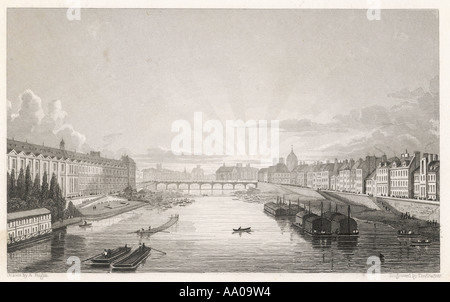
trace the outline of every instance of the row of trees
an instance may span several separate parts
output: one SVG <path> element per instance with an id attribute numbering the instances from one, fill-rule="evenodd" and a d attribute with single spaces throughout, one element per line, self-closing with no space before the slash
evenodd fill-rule
<path id="1" fill-rule="evenodd" d="M 31 175 L 30 167 L 28 165 L 25 172 L 22 167 L 16 180 L 14 169 L 11 174 L 7 173 L 7 210 L 9 213 L 13 212 L 29 210 L 40 208 L 47 208 L 52 213 L 52 222 L 54 222 L 67 217 L 68 216 L 78 216 L 78 212 L 70 201 L 68 209 L 66 211 L 66 201 L 62 194 L 61 189 L 57 181 L 57 176 L 53 173 L 49 185 L 47 171 L 43 175 L 42 184 L 37 173 L 33 182 Z M 71 213 L 67 213 L 69 209 Z"/>

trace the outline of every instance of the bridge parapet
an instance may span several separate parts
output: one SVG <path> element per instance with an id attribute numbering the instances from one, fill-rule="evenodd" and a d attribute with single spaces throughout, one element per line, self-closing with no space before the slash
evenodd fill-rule
<path id="1" fill-rule="evenodd" d="M 237 185 L 243 185 L 245 189 L 250 185 L 258 186 L 258 180 L 239 180 L 235 181 L 231 180 L 232 181 L 222 180 L 152 180 L 150 181 L 138 182 L 136 186 L 141 186 L 146 187 L 149 185 L 156 185 L 156 187 L 161 184 L 164 184 L 166 189 L 167 189 L 169 185 L 176 185 L 177 189 L 179 189 L 180 185 L 187 185 L 189 191 L 192 184 L 193 185 L 199 185 L 200 191 L 203 185 L 210 185 L 212 191 L 215 185 L 221 185 L 223 191 L 225 185 L 230 185 L 235 189 Z"/>

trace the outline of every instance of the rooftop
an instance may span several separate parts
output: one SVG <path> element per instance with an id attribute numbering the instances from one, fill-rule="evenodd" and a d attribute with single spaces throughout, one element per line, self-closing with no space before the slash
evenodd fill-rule
<path id="1" fill-rule="evenodd" d="M 51 213 L 48 209 L 44 208 L 40 208 L 38 209 L 37 209 L 25 211 L 10 213 L 7 214 L 7 220 L 10 221 L 25 218 L 38 216 L 50 214 Z"/>
<path id="2" fill-rule="evenodd" d="M 41 145 L 32 144 L 27 142 L 23 142 L 9 139 L 7 139 L 7 153 L 13 152 L 13 150 L 17 153 L 23 152 L 28 155 L 32 154 L 36 156 L 43 155 L 41 156 L 62 159 L 68 159 L 81 161 L 90 162 L 98 164 L 119 165 L 123 165 L 125 161 L 134 162 L 132 159 L 126 156 L 121 160 L 110 159 L 94 155 L 65 150 Z"/>

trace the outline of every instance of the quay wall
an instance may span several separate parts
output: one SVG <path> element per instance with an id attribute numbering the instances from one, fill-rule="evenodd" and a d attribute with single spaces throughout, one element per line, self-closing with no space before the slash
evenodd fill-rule
<path id="1" fill-rule="evenodd" d="M 408 212 L 414 217 L 423 220 L 434 220 L 440 222 L 440 206 L 438 202 L 430 202 L 417 200 L 407 199 L 402 199 L 382 197 L 376 197 L 377 200 L 388 204 L 399 212 L 404 213 Z"/>

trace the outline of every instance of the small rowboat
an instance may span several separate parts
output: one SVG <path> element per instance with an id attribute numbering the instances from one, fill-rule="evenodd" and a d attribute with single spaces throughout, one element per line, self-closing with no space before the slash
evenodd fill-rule
<path id="1" fill-rule="evenodd" d="M 403 232 L 405 233 L 398 232 L 397 237 L 400 238 L 420 238 L 421 236 L 420 234 L 412 232 Z"/>
<path id="2" fill-rule="evenodd" d="M 95 257 L 90 260 L 92 265 L 95 266 L 108 266 L 113 262 L 120 259 L 126 255 L 131 251 L 131 247 L 120 247 L 113 250 L 112 250 L 109 257 L 105 257 L 103 253 Z"/>
<path id="3" fill-rule="evenodd" d="M 150 247 L 143 247 L 141 246 L 135 250 L 130 254 L 127 256 L 122 258 L 111 264 L 111 268 L 114 270 L 119 270 L 123 271 L 136 270 L 139 265 L 145 260 L 149 257 L 151 249 Z"/>
<path id="4" fill-rule="evenodd" d="M 243 228 L 239 227 L 238 229 L 234 229 L 233 227 L 233 231 L 235 232 L 249 232 L 251 231 L 251 227 L 245 228 Z"/>
<path id="5" fill-rule="evenodd" d="M 91 227 L 92 225 L 92 223 L 88 223 L 86 222 L 84 223 L 79 225 L 79 227 Z"/>
<path id="6" fill-rule="evenodd" d="M 432 242 L 431 240 L 425 239 L 418 239 L 420 240 L 415 240 L 411 241 L 411 246 L 419 246 L 417 247 L 424 246 L 430 246 Z"/>

